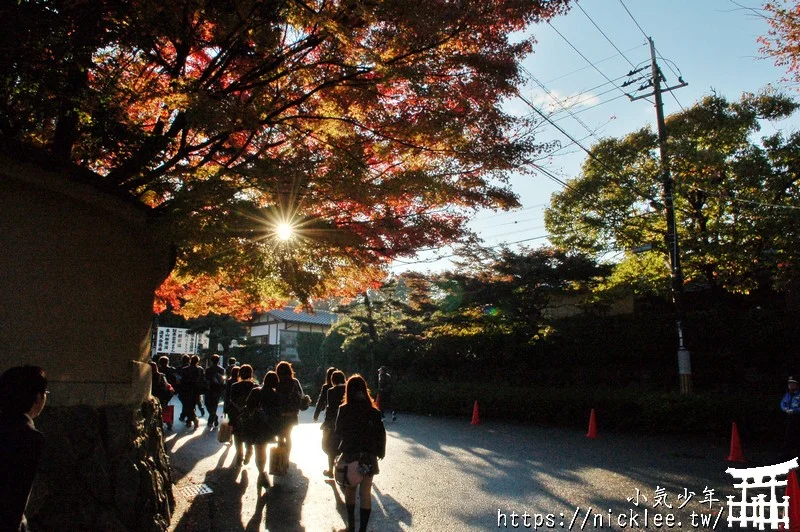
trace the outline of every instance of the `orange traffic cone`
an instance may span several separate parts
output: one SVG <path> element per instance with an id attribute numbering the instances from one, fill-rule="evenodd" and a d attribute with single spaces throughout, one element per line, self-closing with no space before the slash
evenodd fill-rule
<path id="1" fill-rule="evenodd" d="M 796 532 L 800 531 L 800 484 L 798 483 L 797 472 L 794 468 L 788 473 L 786 494 L 789 498 L 788 515 L 789 525 L 787 529 L 791 532 Z"/>
<path id="2" fill-rule="evenodd" d="M 746 462 L 742 452 L 741 444 L 737 424 L 733 421 L 732 426 L 731 436 L 730 453 L 726 461 L 733 462 Z"/>
<path id="3" fill-rule="evenodd" d="M 597 437 L 597 431 L 596 418 L 595 409 L 591 409 L 588 431 L 586 435 L 587 438 L 596 439 Z"/>
<path id="4" fill-rule="evenodd" d="M 479 412 L 479 405 L 477 399 L 474 403 L 473 412 L 471 423 L 471 425 L 477 425 L 481 424 L 481 422 Z"/>

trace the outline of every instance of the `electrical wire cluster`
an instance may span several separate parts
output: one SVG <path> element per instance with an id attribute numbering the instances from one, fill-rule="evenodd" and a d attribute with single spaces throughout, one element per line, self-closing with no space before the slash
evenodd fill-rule
<path id="1" fill-rule="evenodd" d="M 603 161 L 597 158 L 585 144 L 587 140 L 601 141 L 597 128 L 592 128 L 578 115 L 625 97 L 632 98 L 627 89 L 637 82 L 641 84 L 637 90 L 646 88 L 652 81 L 647 74 L 650 62 L 636 64 L 629 58 L 630 54 L 648 45 L 648 35 L 622 0 L 618 0 L 622 7 L 646 40 L 628 50 L 622 50 L 581 5 L 576 3 L 579 10 L 604 39 L 618 53 L 594 62 L 549 21 L 547 25 L 583 60 L 583 66 L 545 82 L 523 67 L 522 72 L 544 95 L 547 103 L 538 105 L 518 90 L 515 95 L 531 110 L 528 116 L 537 117 L 556 130 L 564 140 L 557 149 L 544 154 L 532 166 L 535 174 L 540 174 L 560 186 L 581 193 L 570 185 L 566 176 L 559 177 L 554 171 L 545 167 L 545 159 L 552 161 L 555 157 L 575 153 L 570 148 L 582 151 L 601 165 L 615 184 L 630 190 L 633 185 Z M 510 242 L 505 241 L 508 235 L 534 231 L 543 229 L 541 223 L 535 226 L 509 232 L 505 228 L 510 225 L 519 226 L 525 222 L 541 222 L 541 218 L 516 219 L 487 225 L 486 221 L 509 213 L 495 213 L 483 218 L 479 216 L 472 221 L 481 225 L 481 237 L 487 240 L 504 239 L 497 243 L 491 242 L 484 248 L 491 249 L 547 239 L 550 235 L 544 234 Z M 552 83 L 591 68 L 606 80 L 596 86 L 561 99 L 549 87 Z M 621 56 L 632 69 L 623 75 L 609 75 L 601 69 L 601 64 Z M 392 267 L 402 267 L 418 264 L 430 264 L 454 257 L 454 253 L 413 261 L 395 261 Z M 660 200 L 647 190 L 633 188 L 634 192 L 650 205 L 661 205 Z M 567 131 L 567 120 L 576 124 L 587 133 L 579 137 Z M 658 53 L 658 57 L 682 83 L 682 79 L 676 66 Z M 532 209 L 543 209 L 547 205 L 537 205 L 514 211 L 514 216 Z M 679 106 L 684 109 L 673 92 L 669 91 Z M 431 249 L 419 251 L 444 251 Z"/>

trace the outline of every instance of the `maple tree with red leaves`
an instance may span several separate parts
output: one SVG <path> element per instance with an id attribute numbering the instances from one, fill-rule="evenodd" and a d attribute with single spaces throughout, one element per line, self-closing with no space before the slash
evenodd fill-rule
<path id="1" fill-rule="evenodd" d="M 779 0 L 764 3 L 763 8 L 766 12 L 766 16 L 770 29 L 767 35 L 759 37 L 758 41 L 762 46 L 760 51 L 765 55 L 774 59 L 777 66 L 785 67 L 788 73 L 795 82 L 800 82 L 800 3 L 796 0 Z"/>
<path id="2" fill-rule="evenodd" d="M 519 61 L 532 50 L 533 39 L 521 37 L 523 29 L 567 11 L 569 0 L 431 0 L 422 8 L 401 0 L 174 0 L 88 1 L 70 0 L 21 0 L 0 7 L 5 29 L 0 36 L 0 136 L 11 155 L 27 150 L 91 171 L 93 185 L 134 198 L 150 208 L 155 234 L 175 244 L 179 256 L 172 277 L 160 288 L 158 305 L 182 306 L 190 316 L 209 312 L 240 313 L 293 297 L 303 301 L 332 294 L 350 294 L 380 279 L 387 261 L 425 247 L 436 247 L 464 236 L 466 217 L 477 207 L 510 208 L 518 203 L 505 178 L 546 147 L 534 142 L 530 120 L 509 115 L 500 108 L 521 80 Z M 292 239 L 277 239 L 277 223 L 293 225 Z"/>

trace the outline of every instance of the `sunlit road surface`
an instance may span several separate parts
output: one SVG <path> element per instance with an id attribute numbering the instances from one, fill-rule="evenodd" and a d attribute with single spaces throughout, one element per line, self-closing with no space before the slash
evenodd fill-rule
<path id="1" fill-rule="evenodd" d="M 596 530 L 646 529 L 703 530 L 728 529 L 727 495 L 742 497 L 725 469 L 769 465 L 779 461 L 770 449 L 749 452 L 744 441 L 746 464 L 727 464 L 729 442 L 632 434 L 609 434 L 602 431 L 602 415 L 598 415 L 599 439 L 587 439 L 582 431 L 488 422 L 472 427 L 468 419 L 438 418 L 400 414 L 396 423 L 388 422 L 387 456 L 374 483 L 370 531 L 471 531 L 515 529 Z M 197 431 L 176 424 L 177 431 L 167 434 L 167 448 L 171 455 L 179 503 L 172 521 L 172 530 L 337 531 L 346 529 L 346 516 L 341 489 L 321 474 L 327 462 L 320 448 L 320 424 L 312 422 L 310 410 L 301 414 L 301 424 L 295 428 L 290 470 L 286 477 L 270 477 L 273 485 L 266 495 L 257 496 L 255 461 L 240 469 L 233 465 L 234 449 L 216 441 L 216 431 L 209 431 L 202 420 Z M 192 495 L 204 484 L 214 492 Z"/>

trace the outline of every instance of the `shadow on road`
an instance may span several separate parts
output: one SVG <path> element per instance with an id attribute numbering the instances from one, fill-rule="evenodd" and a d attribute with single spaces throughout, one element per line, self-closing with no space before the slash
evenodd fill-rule
<path id="1" fill-rule="evenodd" d="M 184 476 L 190 472 L 194 464 L 217 453 L 224 444 L 218 443 L 216 430 L 209 430 L 202 423 L 199 428 L 181 427 L 165 434 L 165 447 L 170 457 L 173 481 L 177 484 Z M 230 449 L 226 449 L 220 459 L 219 465 L 224 461 Z"/>
<path id="2" fill-rule="evenodd" d="M 413 523 L 412 514 L 393 497 L 387 493 L 381 491 L 377 486 L 373 485 L 373 501 L 372 510 L 374 515 L 377 510 L 381 512 L 383 516 L 381 530 L 392 531 L 396 531 L 405 530 L 412 527 Z"/>
<path id="3" fill-rule="evenodd" d="M 265 520 L 266 529 L 271 532 L 292 531 L 302 532 L 306 530 L 300 523 L 303 504 L 305 500 L 309 485 L 309 479 L 300 472 L 294 463 L 290 463 L 289 471 L 285 477 L 273 477 L 273 486 L 267 494 L 265 509 L 266 513 Z M 248 530 L 257 530 L 259 529 L 248 526 Z"/>
<path id="4" fill-rule="evenodd" d="M 619 507 L 621 500 L 634 495 L 634 487 L 648 488 L 648 499 L 658 486 L 670 494 L 670 503 L 682 503 L 675 497 L 686 490 L 695 492 L 694 510 L 706 487 L 716 488 L 715 497 L 725 503 L 725 495 L 736 495 L 731 477 L 725 473 L 728 442 L 691 437 L 612 433 L 602 433 L 598 439 L 589 439 L 574 430 L 490 422 L 479 426 L 470 426 L 468 421 L 409 416 L 408 423 L 386 425 L 391 436 L 404 442 L 403 448 L 408 457 L 432 463 L 445 462 L 440 471 L 459 471 L 477 479 L 475 485 L 488 500 L 510 500 L 546 501 L 547 507 L 562 509 L 567 513 L 576 509 L 576 501 L 581 501 L 583 511 L 589 506 L 605 509 Z M 750 452 L 748 466 L 777 463 L 776 453 L 760 448 Z M 475 521 L 474 511 L 465 507 L 460 516 L 464 522 Z M 605 482 L 614 482 L 613 497 L 609 496 Z M 395 521 L 403 517 L 394 508 L 391 513 Z M 721 503 L 717 502 L 713 508 L 705 507 L 708 512 L 716 511 Z"/>

